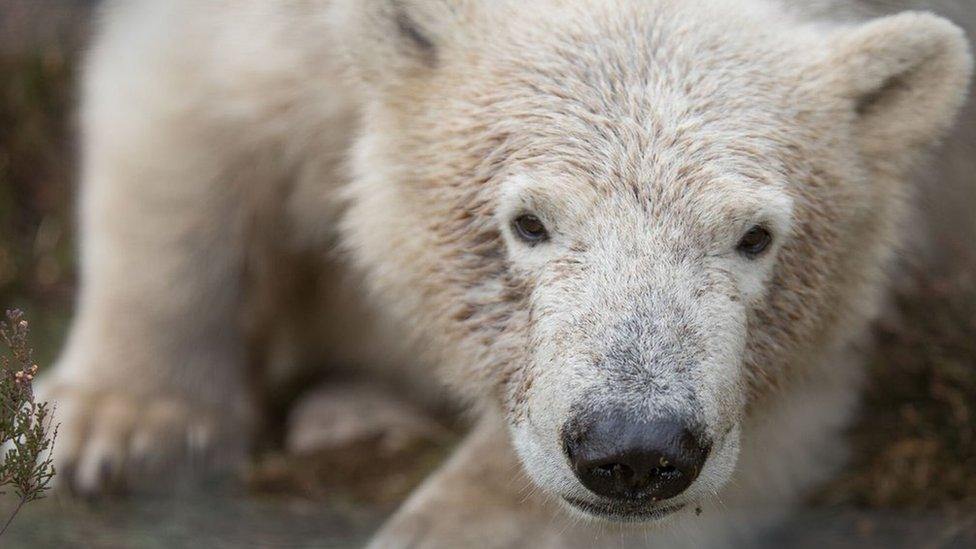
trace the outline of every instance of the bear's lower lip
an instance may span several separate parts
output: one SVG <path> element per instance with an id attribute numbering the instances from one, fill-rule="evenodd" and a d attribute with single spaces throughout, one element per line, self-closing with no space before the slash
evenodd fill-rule
<path id="1" fill-rule="evenodd" d="M 577 510 L 594 517 L 613 522 L 647 522 L 661 519 L 678 511 L 685 507 L 684 503 L 666 507 L 655 507 L 631 504 L 595 503 L 565 496 L 561 498 L 572 507 Z"/>

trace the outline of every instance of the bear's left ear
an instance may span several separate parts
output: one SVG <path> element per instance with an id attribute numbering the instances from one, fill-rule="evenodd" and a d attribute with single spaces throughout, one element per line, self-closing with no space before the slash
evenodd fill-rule
<path id="1" fill-rule="evenodd" d="M 963 31 L 948 20 L 927 13 L 908 12 L 872 21 L 843 32 L 832 50 L 829 63 L 834 77 L 840 79 L 841 92 L 850 102 L 857 115 L 856 131 L 865 153 L 885 155 L 889 160 L 902 161 L 892 155 L 907 155 L 909 160 L 917 152 L 923 150 L 940 137 L 951 124 L 964 101 L 972 69 L 972 58 Z"/>

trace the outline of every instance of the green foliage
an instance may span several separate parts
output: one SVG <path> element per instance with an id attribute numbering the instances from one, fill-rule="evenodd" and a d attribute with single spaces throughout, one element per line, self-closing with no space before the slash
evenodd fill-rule
<path id="1" fill-rule="evenodd" d="M 33 352 L 28 340 L 30 327 L 20 311 L 14 310 L 6 312 L 6 322 L 0 322 L 0 341 L 7 350 L 0 355 L 0 444 L 5 448 L 0 465 L 0 495 L 12 488 L 19 500 L 18 505 L 0 531 L 1 536 L 24 504 L 42 498 L 49 487 L 55 473 L 52 458 L 52 452 L 57 429 L 52 423 L 51 411 L 47 403 L 35 401 L 32 384 L 38 368 L 33 359 Z"/>

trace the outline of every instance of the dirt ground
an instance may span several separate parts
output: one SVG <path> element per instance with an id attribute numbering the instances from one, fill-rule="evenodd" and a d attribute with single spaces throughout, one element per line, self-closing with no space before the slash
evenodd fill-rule
<path id="1" fill-rule="evenodd" d="M 848 434 L 854 457 L 843 473 L 811 498 L 808 509 L 763 541 L 762 547 L 976 547 L 976 246 L 963 238 L 937 268 L 906 268 L 884 320 L 876 327 L 877 341 L 862 412 Z M 450 440 L 382 456 L 390 477 L 362 468 L 363 457 L 381 455 L 368 439 L 334 454 L 296 459 L 272 453 L 262 458 L 236 489 L 211 490 L 164 499 L 81 502 L 54 497 L 29 505 L 0 542 L 2 547 L 350 547 L 360 545 L 399 501 L 449 451 Z M 77 60 L 89 28 L 87 15 L 93 2 L 81 0 L 0 0 L 0 307 L 21 307 L 31 316 L 41 365 L 50 363 L 64 335 L 74 287 L 72 208 L 75 181 Z"/>

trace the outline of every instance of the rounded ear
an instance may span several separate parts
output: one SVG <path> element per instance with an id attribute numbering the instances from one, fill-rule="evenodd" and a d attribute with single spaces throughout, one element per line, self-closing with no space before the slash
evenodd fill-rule
<path id="1" fill-rule="evenodd" d="M 951 124 L 964 101 L 972 69 L 972 58 L 963 30 L 947 20 L 929 13 L 908 12 L 872 21 L 844 32 L 832 49 L 830 64 L 835 76 L 839 77 L 843 95 L 852 100 L 857 116 L 857 132 L 865 152 L 884 155 L 895 160 L 923 150 L 940 137 Z"/>
<path id="2" fill-rule="evenodd" d="M 460 0 L 335 0 L 329 12 L 331 27 L 337 44 L 347 61 L 352 72 L 370 87 L 385 88 L 421 75 L 437 68 L 446 45 L 455 29 L 466 1 Z"/>

